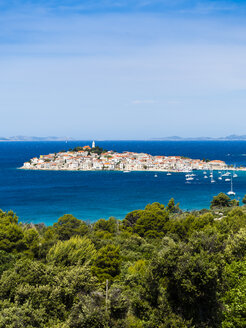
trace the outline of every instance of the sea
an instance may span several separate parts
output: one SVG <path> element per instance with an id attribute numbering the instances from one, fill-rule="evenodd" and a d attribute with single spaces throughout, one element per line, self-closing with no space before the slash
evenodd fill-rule
<path id="1" fill-rule="evenodd" d="M 71 214 L 78 218 L 88 222 L 93 222 L 101 218 L 107 219 L 112 216 L 122 220 L 131 211 L 144 208 L 148 203 L 159 202 L 166 205 L 172 196 L 183 210 L 191 210 L 209 208 L 212 198 L 220 192 L 227 193 L 230 189 L 230 182 L 218 180 L 218 172 L 214 172 L 215 183 L 211 183 L 209 179 L 203 179 L 203 172 L 197 171 L 195 179 L 190 183 L 186 183 L 185 173 L 173 173 L 169 176 L 164 172 L 158 172 L 156 177 L 154 172 L 132 172 L 128 173 L 109 171 L 86 172 L 82 171 L 42 171 L 22 170 L 18 169 L 26 161 L 33 157 L 45 154 L 68 150 L 77 146 L 91 145 L 92 141 L 88 141 L 30 142 L 0 142 L 0 209 L 6 211 L 13 210 L 18 216 L 20 221 L 26 223 L 44 223 L 51 226 L 60 217 L 65 214 Z M 96 141 L 96 145 L 108 150 L 112 150 L 120 152 L 126 151 L 143 152 L 155 155 L 176 155 L 185 156 L 196 159 L 215 159 L 222 160 L 237 167 L 241 165 L 246 166 L 246 141 Z M 246 172 L 238 172 L 234 182 L 235 198 L 241 201 L 246 192 Z"/>

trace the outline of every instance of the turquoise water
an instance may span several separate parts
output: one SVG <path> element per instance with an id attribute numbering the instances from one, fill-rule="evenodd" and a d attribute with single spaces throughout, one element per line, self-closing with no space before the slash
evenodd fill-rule
<path id="1" fill-rule="evenodd" d="M 165 172 L 159 173 L 156 179 L 153 172 L 133 172 L 129 173 L 115 172 L 70 172 L 48 171 L 36 171 L 18 170 L 22 163 L 34 156 L 62 150 L 67 150 L 76 146 L 88 144 L 92 142 L 81 141 L 81 142 L 25 142 L 0 142 L 0 208 L 4 210 L 12 210 L 16 212 L 22 222 L 28 222 L 52 224 L 63 214 L 70 213 L 83 220 L 94 221 L 100 218 L 106 218 L 113 216 L 121 219 L 131 210 L 144 208 L 146 204 L 157 201 L 166 204 L 172 196 L 180 205 L 181 209 L 197 209 L 209 207 L 212 197 L 220 192 L 227 192 L 230 188 L 230 183 L 218 180 L 215 172 L 216 183 L 211 184 L 209 179 L 204 179 L 202 172 L 197 172 L 197 178 L 189 184 L 185 183 L 185 173 L 175 173 L 168 177 Z M 156 155 L 180 155 L 195 158 L 204 158 L 225 160 L 228 164 L 239 165 L 246 165 L 246 142 L 238 141 L 203 142 L 193 141 L 172 142 L 164 141 L 102 141 L 96 143 L 104 148 L 119 151 L 141 151 Z M 238 178 L 234 179 L 234 187 L 237 199 L 241 200 L 246 192 L 246 172 L 238 172 Z"/>

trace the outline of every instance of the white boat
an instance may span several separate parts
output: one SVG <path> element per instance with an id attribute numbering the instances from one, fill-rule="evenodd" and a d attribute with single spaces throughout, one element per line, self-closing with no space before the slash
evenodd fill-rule
<path id="1" fill-rule="evenodd" d="M 208 178 L 207 175 L 204 175 L 204 178 L 207 179 Z"/>
<path id="2" fill-rule="evenodd" d="M 192 177 L 188 177 L 187 176 L 186 181 L 190 181 L 195 179 Z"/>
<path id="3" fill-rule="evenodd" d="M 123 173 L 128 173 L 132 171 L 129 170 L 124 170 Z"/>
<path id="4" fill-rule="evenodd" d="M 218 176 L 218 180 L 222 180 L 222 179 L 221 175 L 219 178 Z"/>
<path id="5" fill-rule="evenodd" d="M 205 175 L 208 173 L 205 171 L 202 173 Z"/>
<path id="6" fill-rule="evenodd" d="M 225 181 L 228 182 L 232 179 L 226 178 Z"/>
<path id="7" fill-rule="evenodd" d="M 233 175 L 233 178 L 239 177 L 238 176 L 235 172 Z"/>
<path id="8" fill-rule="evenodd" d="M 211 183 L 215 183 L 216 182 L 213 177 L 212 175 L 211 179 Z"/>
<path id="9" fill-rule="evenodd" d="M 236 194 L 233 190 L 233 186 L 232 177 L 231 179 L 231 190 L 226 194 L 231 195 L 232 195 L 232 196 Z"/>
<path id="10" fill-rule="evenodd" d="M 156 175 L 155 173 L 154 177 L 158 177 L 157 173 Z"/>
<path id="11" fill-rule="evenodd" d="M 172 174 L 169 172 L 166 174 L 169 176 Z"/>

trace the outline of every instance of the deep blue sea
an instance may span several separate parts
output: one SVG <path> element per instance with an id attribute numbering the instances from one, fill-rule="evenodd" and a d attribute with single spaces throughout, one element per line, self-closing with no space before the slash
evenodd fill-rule
<path id="1" fill-rule="evenodd" d="M 174 197 L 175 201 L 180 203 L 182 209 L 193 209 L 208 208 L 212 197 L 220 192 L 228 192 L 231 184 L 217 179 L 218 174 L 214 172 L 216 183 L 211 184 L 209 179 L 204 179 L 202 172 L 198 173 L 196 179 L 189 184 L 185 183 L 185 173 L 175 173 L 168 177 L 165 172 L 159 173 L 156 179 L 153 172 L 133 172 L 129 173 L 117 172 L 95 172 L 35 171 L 21 170 L 17 168 L 32 157 L 68 149 L 81 145 L 91 144 L 91 141 L 69 141 L 68 143 L 62 142 L 0 142 L 0 208 L 4 210 L 12 210 L 16 212 L 22 222 L 44 223 L 48 225 L 53 224 L 63 214 L 70 213 L 80 219 L 91 222 L 101 218 L 108 218 L 112 216 L 121 219 L 129 212 L 136 209 L 143 209 L 148 203 L 155 202 L 166 204 L 170 198 Z M 246 165 L 246 141 L 101 141 L 97 141 L 97 145 L 109 150 L 145 152 L 154 155 L 179 155 L 202 159 L 204 158 L 224 160 L 227 164 L 240 165 Z M 234 178 L 234 187 L 237 199 L 241 200 L 246 192 L 246 172 L 238 172 L 238 178 Z"/>

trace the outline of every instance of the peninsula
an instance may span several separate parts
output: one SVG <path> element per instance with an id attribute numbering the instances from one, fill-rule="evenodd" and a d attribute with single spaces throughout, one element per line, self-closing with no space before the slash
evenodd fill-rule
<path id="1" fill-rule="evenodd" d="M 219 160 L 208 161 L 210 160 L 193 159 L 180 156 L 154 156 L 145 153 L 127 152 L 120 153 L 113 151 L 108 151 L 96 146 L 94 140 L 91 147 L 89 146 L 77 147 L 72 150 L 59 152 L 32 158 L 30 161 L 24 163 L 21 169 L 42 170 L 69 170 L 73 171 L 77 170 L 86 171 L 102 170 L 123 171 L 127 172 L 132 171 L 159 171 L 182 172 L 188 172 L 194 170 L 227 170 L 231 168 L 223 161 Z"/>

